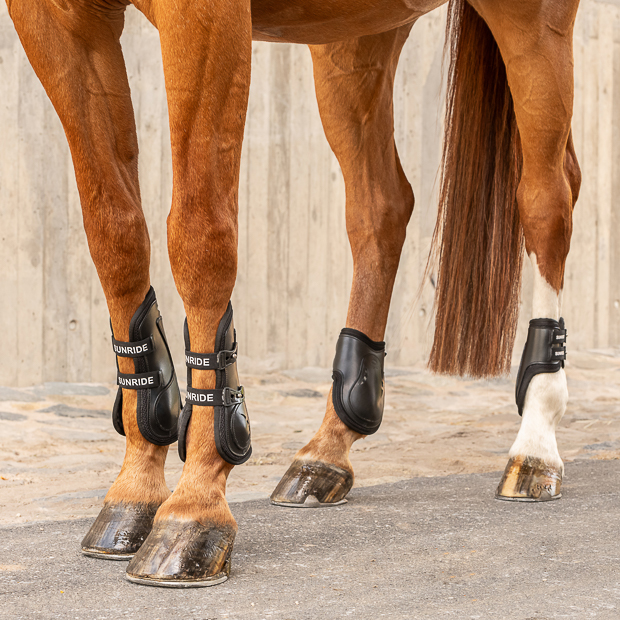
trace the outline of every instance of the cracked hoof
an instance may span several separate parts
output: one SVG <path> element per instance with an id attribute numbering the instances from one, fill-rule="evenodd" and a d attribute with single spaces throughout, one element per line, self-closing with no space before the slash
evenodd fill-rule
<path id="1" fill-rule="evenodd" d="M 236 531 L 235 527 L 212 524 L 206 526 L 194 521 L 161 520 L 155 523 L 152 531 L 139 551 L 128 565 L 126 577 L 131 582 L 152 586 L 182 588 L 201 587 L 217 585 L 227 580 L 230 572 L 230 562 Z"/>
<path id="2" fill-rule="evenodd" d="M 351 473 L 337 466 L 318 461 L 310 461 L 306 462 L 295 460 L 284 475 L 271 496 L 271 503 L 279 506 L 309 508 L 316 507 L 334 506 L 346 503 L 345 497 L 352 487 L 354 478 Z"/>
<path id="3" fill-rule="evenodd" d="M 511 501 L 547 501 L 561 498 L 562 473 L 559 468 L 547 464 L 540 458 L 516 456 L 510 459 L 507 465 L 501 481 L 496 492 L 496 499 Z"/>
<path id="4" fill-rule="evenodd" d="M 106 503 L 83 540 L 81 545 L 83 553 L 88 556 L 104 559 L 115 560 L 130 560 L 142 545 L 152 529 L 154 517 L 160 504 L 133 504 L 121 502 L 119 503 Z"/>

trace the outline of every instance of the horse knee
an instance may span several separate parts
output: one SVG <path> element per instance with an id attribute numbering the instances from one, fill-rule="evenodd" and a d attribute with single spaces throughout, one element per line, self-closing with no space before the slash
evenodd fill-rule
<path id="1" fill-rule="evenodd" d="M 103 190 L 98 199 L 90 200 L 83 210 L 84 222 L 90 253 L 107 297 L 111 299 L 119 299 L 143 290 L 145 282 L 149 281 L 150 241 L 147 226 L 141 207 L 125 196 L 108 196 Z"/>
<path id="2" fill-rule="evenodd" d="M 211 210 L 208 215 L 203 210 L 174 206 L 168 217 L 168 247 L 171 269 L 179 292 L 185 304 L 193 307 L 218 306 L 228 303 L 233 290 L 237 269 L 237 229 L 236 218 L 229 216 L 229 209 Z"/>

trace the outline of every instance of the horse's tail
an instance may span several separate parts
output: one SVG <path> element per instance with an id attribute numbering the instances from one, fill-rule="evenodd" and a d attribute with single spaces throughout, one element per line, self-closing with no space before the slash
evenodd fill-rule
<path id="1" fill-rule="evenodd" d="M 428 366 L 435 372 L 476 376 L 492 376 L 509 371 L 517 323 L 523 253 L 523 237 L 516 201 L 516 194 L 521 168 L 520 142 L 504 64 L 495 40 L 486 24 L 466 0 L 449 0 L 446 47 L 450 56 L 439 212 L 433 240 L 433 255 L 438 263 L 435 337 Z"/>

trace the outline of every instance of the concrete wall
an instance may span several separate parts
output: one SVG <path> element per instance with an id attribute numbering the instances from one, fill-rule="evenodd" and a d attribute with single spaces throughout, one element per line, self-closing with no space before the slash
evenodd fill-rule
<path id="1" fill-rule="evenodd" d="M 352 269 L 344 222 L 344 189 L 341 172 L 324 138 L 314 96 L 309 52 L 302 46 L 255 44 L 251 95 L 241 171 L 239 273 L 234 299 L 238 335 L 246 369 L 330 365 L 336 337 L 345 319 Z M 0 385 L 24 385 L 46 381 L 113 381 L 114 372 L 105 301 L 88 253 L 71 162 L 62 128 L 26 58 L 2 2 L 0 18 Z M 575 141 L 585 180 L 576 212 L 572 249 L 567 268 L 564 314 L 567 320 L 571 348 L 612 347 L 620 344 L 620 208 L 614 199 L 620 189 L 620 4 L 582 0 L 575 36 Z M 435 218 L 435 188 L 441 141 L 441 60 L 445 12 L 440 10 L 419 20 L 403 53 L 395 89 L 396 136 L 401 158 L 416 195 L 416 210 L 411 222 L 392 303 L 387 336 L 390 364 L 409 364 L 426 356 L 431 335 L 432 288 L 427 282 L 418 296 Z M 141 149 L 140 170 L 143 200 L 152 238 L 152 276 L 176 359 L 182 360 L 181 326 L 184 312 L 174 286 L 167 258 L 165 221 L 170 201 L 172 181 L 166 104 L 157 32 L 131 6 L 123 41 L 135 108 Z M 531 299 L 530 275 L 527 269 L 523 297 L 526 309 Z M 521 338 L 529 317 L 523 312 Z"/>

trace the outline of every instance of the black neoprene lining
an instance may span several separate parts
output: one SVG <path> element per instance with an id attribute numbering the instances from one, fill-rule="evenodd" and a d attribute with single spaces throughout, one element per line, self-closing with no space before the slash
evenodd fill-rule
<path id="1" fill-rule="evenodd" d="M 352 336 L 363 342 L 372 349 L 376 351 L 381 351 L 385 349 L 385 341 L 378 342 L 372 340 L 362 332 L 351 328 L 343 328 L 341 331 L 341 335 L 347 335 Z"/>
<path id="2" fill-rule="evenodd" d="M 543 328 L 555 330 L 564 330 L 559 326 L 565 321 L 561 318 L 559 322 L 553 319 L 545 318 L 536 318 L 530 320 L 529 325 L 535 328 Z"/>
<path id="3" fill-rule="evenodd" d="M 129 330 L 130 340 L 140 337 L 138 326 L 146 316 L 155 297 L 154 289 L 151 287 L 141 307 L 140 311 L 133 316 L 130 322 Z M 137 400 L 137 418 L 139 422 L 143 421 L 148 419 L 148 414 L 150 403 L 150 389 L 143 392 L 139 392 Z M 148 372 L 148 366 L 144 357 L 134 358 L 134 365 L 136 374 Z"/>
<path id="4" fill-rule="evenodd" d="M 112 420 L 114 429 L 122 436 L 126 436 L 125 435 L 124 427 L 122 417 L 122 389 L 118 389 L 116 394 L 115 401 L 112 411 Z"/>
<path id="5" fill-rule="evenodd" d="M 342 401 L 342 390 L 344 381 L 344 377 L 342 372 L 338 370 L 334 370 L 332 376 L 334 387 L 332 391 L 332 399 L 335 410 L 342 421 L 351 429 L 350 421 Z"/>
<path id="6" fill-rule="evenodd" d="M 144 319 L 150 310 L 152 303 L 156 301 L 154 289 L 151 287 L 139 309 L 139 310 L 132 318 L 130 322 L 129 331 L 130 339 L 139 339 L 140 335 L 138 326 Z M 144 359 L 139 361 L 144 362 Z"/>
<path id="7" fill-rule="evenodd" d="M 216 351 L 226 350 L 226 334 L 231 324 L 233 318 L 232 313 L 227 311 L 219 325 L 216 334 Z M 227 367 L 222 372 L 216 373 L 216 387 L 222 389 L 227 383 Z M 233 340 L 236 342 L 236 333 L 235 331 Z"/>

